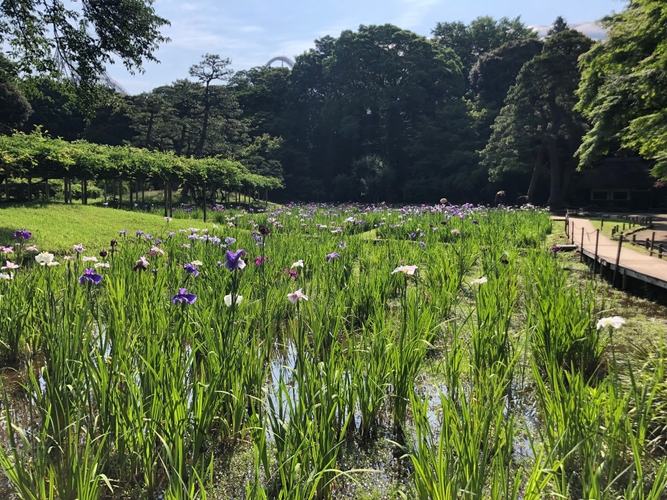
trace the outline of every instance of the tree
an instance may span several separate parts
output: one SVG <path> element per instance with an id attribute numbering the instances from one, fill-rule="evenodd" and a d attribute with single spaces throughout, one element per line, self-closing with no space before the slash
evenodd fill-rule
<path id="1" fill-rule="evenodd" d="M 552 26 L 547 33 L 547 38 L 553 35 L 569 29 L 568 24 L 562 16 L 558 16 L 554 22 Z"/>
<path id="2" fill-rule="evenodd" d="M 500 110 L 510 87 L 515 83 L 517 75 L 525 63 L 541 53 L 544 43 L 537 39 L 525 39 L 527 40 L 509 41 L 498 48 L 482 55 L 474 65 L 469 77 L 475 99 L 482 107 Z"/>
<path id="3" fill-rule="evenodd" d="M 457 156 L 463 142 L 451 143 L 448 138 L 462 138 L 453 134 L 443 141 L 442 130 L 450 130 L 455 122 L 462 132 L 471 122 L 466 105 L 460 98 L 464 88 L 464 80 L 457 57 L 453 52 L 426 38 L 391 25 L 361 26 L 358 31 L 343 31 L 338 39 L 328 37 L 317 42 L 315 50 L 298 57 L 290 79 L 290 123 L 295 124 L 286 142 L 307 156 L 311 167 L 308 176 L 323 186 L 325 192 L 343 199 L 382 196 L 389 201 L 439 200 L 443 195 L 443 188 L 457 163 L 452 161 Z M 284 162 L 288 185 L 292 175 L 292 164 Z M 357 186 L 349 180 L 366 182 L 368 189 Z"/>
<path id="4" fill-rule="evenodd" d="M 537 38 L 537 33 L 520 21 L 519 17 L 512 19 L 504 17 L 497 21 L 489 16 L 475 18 L 468 26 L 461 22 L 439 22 L 432 31 L 435 40 L 443 47 L 452 49 L 458 56 L 463 66 L 463 73 L 466 78 L 478 59 L 483 55 L 497 48 L 510 41 Z"/>
<path id="5" fill-rule="evenodd" d="M 509 89 L 514 84 L 519 73 L 524 64 L 542 52 L 543 42 L 537 39 L 530 38 L 522 40 L 509 41 L 498 48 L 482 55 L 473 66 L 469 76 L 475 111 L 478 119 L 477 129 L 482 143 L 481 148 L 485 145 L 491 135 L 491 126 L 502 108 Z"/>
<path id="6" fill-rule="evenodd" d="M 0 52 L 0 133 L 7 133 L 12 130 L 20 128 L 28 119 L 33 112 L 32 108 L 24 95 L 16 85 L 17 77 L 17 68 Z"/>
<path id="7" fill-rule="evenodd" d="M 21 86 L 34 111 L 22 128 L 26 132 L 30 132 L 37 126 L 42 126 L 51 137 L 60 137 L 68 141 L 80 139 L 86 125 L 86 118 L 82 112 L 80 102 L 72 82 L 63 81 L 45 77 L 33 77 L 22 80 Z"/>
<path id="8" fill-rule="evenodd" d="M 608 154 L 624 155 L 628 150 L 637 151 L 644 157 L 655 162 L 653 174 L 663 180 L 667 179 L 667 77 L 667 4 L 660 0 L 630 0 L 625 11 L 603 18 L 601 24 L 608 30 L 608 40 L 597 43 L 583 58 L 581 83 L 578 90 L 579 101 L 578 108 L 591 122 L 591 129 L 587 133 L 577 153 L 582 166 L 592 165 Z"/>
<path id="9" fill-rule="evenodd" d="M 189 71 L 190 76 L 197 78 L 199 82 L 203 87 L 203 106 L 202 123 L 200 131 L 200 136 L 195 151 L 195 155 L 199 157 L 203 156 L 204 147 L 207 137 L 212 103 L 211 82 L 218 80 L 226 80 L 232 75 L 233 71 L 228 67 L 231 63 L 230 59 L 221 59 L 219 55 L 210 54 L 206 54 L 200 63 L 192 66 Z"/>
<path id="10" fill-rule="evenodd" d="M 533 170 L 533 178 L 528 192 L 532 202 L 536 180 L 541 168 L 548 166 L 550 174 L 550 192 L 547 204 L 553 209 L 558 209 L 563 205 L 571 171 L 577 166 L 573 156 L 585 130 L 585 120 L 573 109 L 576 102 L 574 92 L 579 82 L 577 63 L 579 56 L 591 48 L 592 40 L 577 31 L 568 29 L 552 36 L 545 42 L 542 54 L 532 59 L 523 66 L 514 85 L 509 92 L 504 106 L 494 124 L 492 136 L 482 154 L 484 162 L 489 168 L 491 179 L 499 179 L 507 172 Z"/>
<path id="11" fill-rule="evenodd" d="M 28 119 L 32 112 L 31 106 L 21 92 L 10 81 L 0 82 L 0 132 L 5 133 L 10 132 L 11 130 L 20 128 Z"/>
<path id="12" fill-rule="evenodd" d="M 231 78 L 228 86 L 233 92 L 243 113 L 244 120 L 248 120 L 249 134 L 254 137 L 266 134 L 277 136 L 283 135 L 285 130 L 285 120 L 284 115 L 288 102 L 288 96 L 290 72 L 287 68 L 279 67 L 257 67 L 246 71 L 239 71 Z"/>
<path id="13" fill-rule="evenodd" d="M 99 76 L 103 73 L 107 64 L 113 64 L 117 57 L 129 71 L 141 70 L 144 61 L 156 61 L 154 54 L 160 44 L 169 40 L 159 33 L 162 27 L 170 22 L 156 15 L 150 0 L 118 0 L 114 1 L 82 0 L 78 9 L 67 9 L 62 0 L 14 0 L 0 2 L 0 44 L 9 47 L 8 56 L 18 63 L 21 71 L 27 74 L 64 74 L 77 83 L 78 89 L 84 93 L 94 93 Z"/>

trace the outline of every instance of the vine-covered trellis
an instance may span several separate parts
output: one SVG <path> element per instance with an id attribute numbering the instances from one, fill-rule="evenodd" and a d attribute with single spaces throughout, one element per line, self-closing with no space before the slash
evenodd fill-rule
<path id="1" fill-rule="evenodd" d="M 242 163 L 222 158 L 205 158 L 199 159 L 127 146 L 109 146 L 80 141 L 69 142 L 61 139 L 49 138 L 38 129 L 29 134 L 19 133 L 9 136 L 0 136 L 0 181 L 4 182 L 5 197 L 8 198 L 8 184 L 10 179 L 28 179 L 28 199 L 30 199 L 33 179 L 39 179 L 44 182 L 46 200 L 50 197 L 48 183 L 49 179 L 62 179 L 64 183 L 64 196 L 66 204 L 72 200 L 71 184 L 75 179 L 81 182 L 82 203 L 86 204 L 88 199 L 87 188 L 88 181 L 109 181 L 119 184 L 120 206 L 122 206 L 122 186 L 124 182 L 140 184 L 150 181 L 160 181 L 164 187 L 165 215 L 171 212 L 172 189 L 174 185 L 188 184 L 192 189 L 198 204 L 202 206 L 206 218 L 206 197 L 219 191 L 251 193 L 256 199 L 262 193 L 282 187 L 282 183 L 279 179 L 252 174 Z M 130 189 L 130 207 L 132 207 L 132 189 Z"/>

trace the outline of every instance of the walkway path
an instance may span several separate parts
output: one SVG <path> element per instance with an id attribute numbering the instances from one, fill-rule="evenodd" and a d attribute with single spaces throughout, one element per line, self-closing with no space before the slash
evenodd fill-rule
<path id="1" fill-rule="evenodd" d="M 629 276 L 667 289 L 667 260 L 663 260 L 623 247 L 622 246 L 617 273 L 622 276 Z M 570 218 L 571 239 L 578 248 L 582 249 L 582 227 L 584 231 L 583 244 L 584 255 L 595 259 L 596 251 L 596 229 L 590 221 L 586 219 Z M 611 270 L 615 271 L 619 245 L 617 241 L 612 241 L 600 233 L 597 248 L 597 262 Z M 564 223 L 556 221 L 555 224 Z"/>

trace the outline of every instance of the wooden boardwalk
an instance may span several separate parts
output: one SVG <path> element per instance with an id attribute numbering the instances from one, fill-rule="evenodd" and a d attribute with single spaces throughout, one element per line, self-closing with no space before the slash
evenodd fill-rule
<path id="1" fill-rule="evenodd" d="M 611 240 L 601 234 L 597 235 L 597 230 L 589 220 L 569 217 L 570 238 L 580 251 L 587 257 L 596 261 L 598 266 L 606 272 L 610 272 L 617 276 L 624 281 L 626 276 L 634 278 L 667 289 L 667 261 L 641 253 L 625 247 L 621 247 L 619 256 L 619 242 Z M 553 224 L 564 224 L 564 217 L 561 221 L 555 220 Z M 596 237 L 597 239 L 597 251 L 596 248 Z M 618 259 L 618 269 L 616 265 Z"/>

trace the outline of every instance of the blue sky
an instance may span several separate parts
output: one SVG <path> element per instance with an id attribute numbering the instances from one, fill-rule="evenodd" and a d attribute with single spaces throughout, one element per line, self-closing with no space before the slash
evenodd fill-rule
<path id="1" fill-rule="evenodd" d="M 145 73 L 132 76 L 119 64 L 111 65 L 107 72 L 131 94 L 137 93 L 187 77 L 189 67 L 200 61 L 203 54 L 211 53 L 232 59 L 232 68 L 236 71 L 262 65 L 275 56 L 295 57 L 312 47 L 315 39 L 328 35 L 336 37 L 345 29 L 355 30 L 361 25 L 390 23 L 428 37 L 437 22 L 461 21 L 468 23 L 481 15 L 489 15 L 495 18 L 520 16 L 523 22 L 542 31 L 560 14 L 572 25 L 592 36 L 599 37 L 602 31 L 592 23 L 605 15 L 623 10 L 625 4 L 623 0 L 422 0 L 284 0 L 279 2 L 266 0 L 238 0 L 234 2 L 226 0 L 156 0 L 153 5 L 157 13 L 172 23 L 162 32 L 173 40 L 163 46 L 155 53 L 161 64 L 145 64 Z"/>

